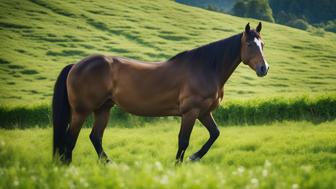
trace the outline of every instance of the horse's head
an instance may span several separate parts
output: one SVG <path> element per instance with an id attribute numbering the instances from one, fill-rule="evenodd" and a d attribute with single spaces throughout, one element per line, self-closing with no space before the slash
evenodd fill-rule
<path id="1" fill-rule="evenodd" d="M 262 26 L 261 22 L 259 22 L 259 24 L 256 29 L 257 30 L 251 30 L 250 27 L 249 22 L 246 26 L 241 39 L 241 58 L 244 64 L 246 64 L 250 66 L 256 73 L 259 77 L 262 77 L 266 75 L 269 69 L 269 66 L 266 61 L 263 53 L 264 43 L 261 38 L 260 33 Z"/>

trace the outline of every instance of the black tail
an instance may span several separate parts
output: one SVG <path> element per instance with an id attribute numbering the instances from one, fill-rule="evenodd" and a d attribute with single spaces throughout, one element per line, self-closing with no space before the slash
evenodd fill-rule
<path id="1" fill-rule="evenodd" d="M 54 159 L 57 155 L 63 156 L 65 148 L 65 139 L 66 133 L 70 119 L 70 107 L 68 99 L 66 80 L 67 81 L 68 74 L 73 65 L 72 64 L 65 67 L 64 67 L 57 79 L 57 80 L 54 87 L 54 91 L 52 105 L 53 128 L 53 155 Z"/>

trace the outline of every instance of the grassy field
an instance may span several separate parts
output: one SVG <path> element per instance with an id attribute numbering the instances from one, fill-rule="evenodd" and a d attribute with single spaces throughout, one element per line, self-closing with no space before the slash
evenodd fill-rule
<path id="1" fill-rule="evenodd" d="M 21 105 L 50 102 L 54 81 L 61 68 L 67 64 L 76 62 L 90 54 L 98 53 L 122 56 L 149 61 L 155 61 L 164 60 L 183 50 L 191 49 L 209 42 L 225 38 L 242 31 L 247 22 L 252 22 L 253 27 L 257 24 L 256 20 L 236 17 L 208 11 L 179 4 L 172 1 L 164 0 L 151 1 L 140 0 L 135 3 L 129 0 L 123 1 L 114 0 L 108 1 L 52 1 L 38 0 L 24 1 L 0 1 L 0 104 L 8 104 Z M 270 96 L 323 93 L 336 91 L 336 68 L 335 64 L 336 56 L 336 33 L 308 32 L 265 22 L 262 31 L 266 45 L 265 51 L 270 67 L 269 75 L 261 80 L 246 66 L 242 64 L 227 83 L 225 97 L 238 99 Z"/>
<path id="2" fill-rule="evenodd" d="M 178 122 L 171 121 L 147 125 L 142 128 L 108 128 L 105 133 L 104 146 L 107 152 L 114 161 L 111 165 L 98 164 L 96 155 L 88 137 L 90 129 L 83 129 L 74 152 L 74 163 L 70 166 L 58 166 L 51 162 L 51 129 L 0 130 L 0 188 L 107 188 L 221 188 L 287 188 L 291 189 L 306 188 L 317 189 L 321 188 L 330 189 L 336 187 L 336 132 L 335 121 L 316 125 L 306 122 L 293 122 L 275 123 L 266 127 L 262 125 L 246 127 L 222 127 L 220 137 L 213 147 L 200 163 L 186 163 L 179 167 L 174 167 L 174 158 L 177 146 Z M 189 155 L 198 150 L 208 137 L 206 130 L 197 124 L 194 129 L 191 139 L 191 143 L 185 155 Z"/>

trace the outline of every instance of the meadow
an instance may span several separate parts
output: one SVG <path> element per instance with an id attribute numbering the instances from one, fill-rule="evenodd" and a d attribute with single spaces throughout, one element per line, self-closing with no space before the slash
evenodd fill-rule
<path id="1" fill-rule="evenodd" d="M 336 187 L 335 177 L 336 161 L 336 121 L 327 122 L 316 125 L 308 122 L 281 122 L 268 125 L 262 125 L 243 127 L 222 127 L 220 137 L 208 154 L 198 163 L 185 163 L 178 167 L 174 167 L 174 158 L 177 146 L 178 122 L 171 121 L 145 125 L 140 128 L 128 128 L 119 127 L 107 129 L 103 142 L 105 149 L 113 160 L 112 164 L 105 165 L 98 162 L 97 156 L 88 138 L 90 129 L 83 129 L 74 152 L 73 164 L 69 166 L 60 166 L 51 161 L 51 128 L 40 128 L 21 130 L 0 130 L 0 178 L 0 188 L 147 188 L 264 188 L 288 188 L 292 189 L 305 188 L 315 189 L 320 188 L 330 189 Z M 202 127 L 196 124 L 191 139 L 191 143 L 185 155 L 190 155 L 204 143 L 208 136 L 207 131 Z"/>
<path id="2" fill-rule="evenodd" d="M 66 64 L 75 63 L 89 55 L 98 53 L 108 55 L 121 56 L 148 61 L 163 61 L 182 51 L 190 49 L 240 33 L 249 21 L 254 28 L 259 21 L 212 12 L 201 9 L 179 4 L 172 1 L 164 0 L 151 1 L 139 0 L 135 3 L 130 0 L 121 1 L 115 0 L 107 1 L 48 1 L 38 0 L 24 1 L 0 1 L 0 105 L 23 105 L 41 103 L 50 103 L 54 82 L 57 75 Z M 261 79 L 247 66 L 243 64 L 235 71 L 225 88 L 225 99 L 237 99 L 258 97 L 263 98 L 273 96 L 330 93 L 336 93 L 335 78 L 336 34 L 327 32 L 309 32 L 275 24 L 263 22 L 262 34 L 265 44 L 265 52 L 270 68 L 268 76 Z"/>
<path id="3" fill-rule="evenodd" d="M 220 107 L 213 113 L 221 131 L 221 135 L 207 155 L 198 163 L 185 162 L 182 166 L 175 167 L 174 163 L 179 127 L 179 117 L 158 118 L 138 117 L 127 114 L 117 107 L 113 109 L 110 116 L 111 120 L 106 130 L 103 145 L 114 162 L 110 164 L 101 164 L 88 138 L 93 118 L 89 118 L 81 132 L 74 154 L 73 165 L 64 166 L 52 161 L 51 152 L 52 133 L 50 105 L 54 82 L 59 72 L 65 65 L 77 62 L 90 54 L 101 54 L 126 57 L 146 61 L 163 61 L 182 51 L 194 48 L 241 32 L 248 21 L 253 26 L 257 26 L 258 20 L 236 17 L 179 4 L 169 0 L 139 0 L 81 1 L 14 0 L 0 2 L 0 187 L 5 189 L 14 188 L 120 188 L 166 189 L 175 188 L 252 188 L 327 189 L 336 188 L 336 73 L 336 34 L 318 30 L 304 31 L 276 24 L 263 22 L 262 36 L 265 43 L 265 53 L 270 67 L 269 74 L 264 78 L 258 78 L 248 66 L 241 64 L 226 84 L 224 99 Z M 208 133 L 204 127 L 197 123 L 192 134 L 187 156 L 198 150 L 208 137 Z"/>

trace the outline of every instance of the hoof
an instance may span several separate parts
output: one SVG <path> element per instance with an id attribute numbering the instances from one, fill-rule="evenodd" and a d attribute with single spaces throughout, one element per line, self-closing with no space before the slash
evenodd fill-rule
<path id="1" fill-rule="evenodd" d="M 191 162 L 199 162 L 201 158 L 194 154 L 194 155 L 191 156 L 187 159 Z"/>
<path id="2" fill-rule="evenodd" d="M 104 155 L 99 158 L 99 162 L 103 164 L 111 164 L 113 161 L 106 155 Z"/>
<path id="3" fill-rule="evenodd" d="M 182 165 L 182 161 L 180 160 L 176 160 L 175 163 L 176 168 L 177 167 Z"/>
<path id="4" fill-rule="evenodd" d="M 103 164 L 111 164 L 113 161 L 109 158 L 102 158 L 98 160 L 100 161 L 99 162 Z"/>
<path id="5" fill-rule="evenodd" d="M 105 162 L 103 163 L 107 164 L 111 164 L 113 161 L 109 158 L 105 159 Z"/>

